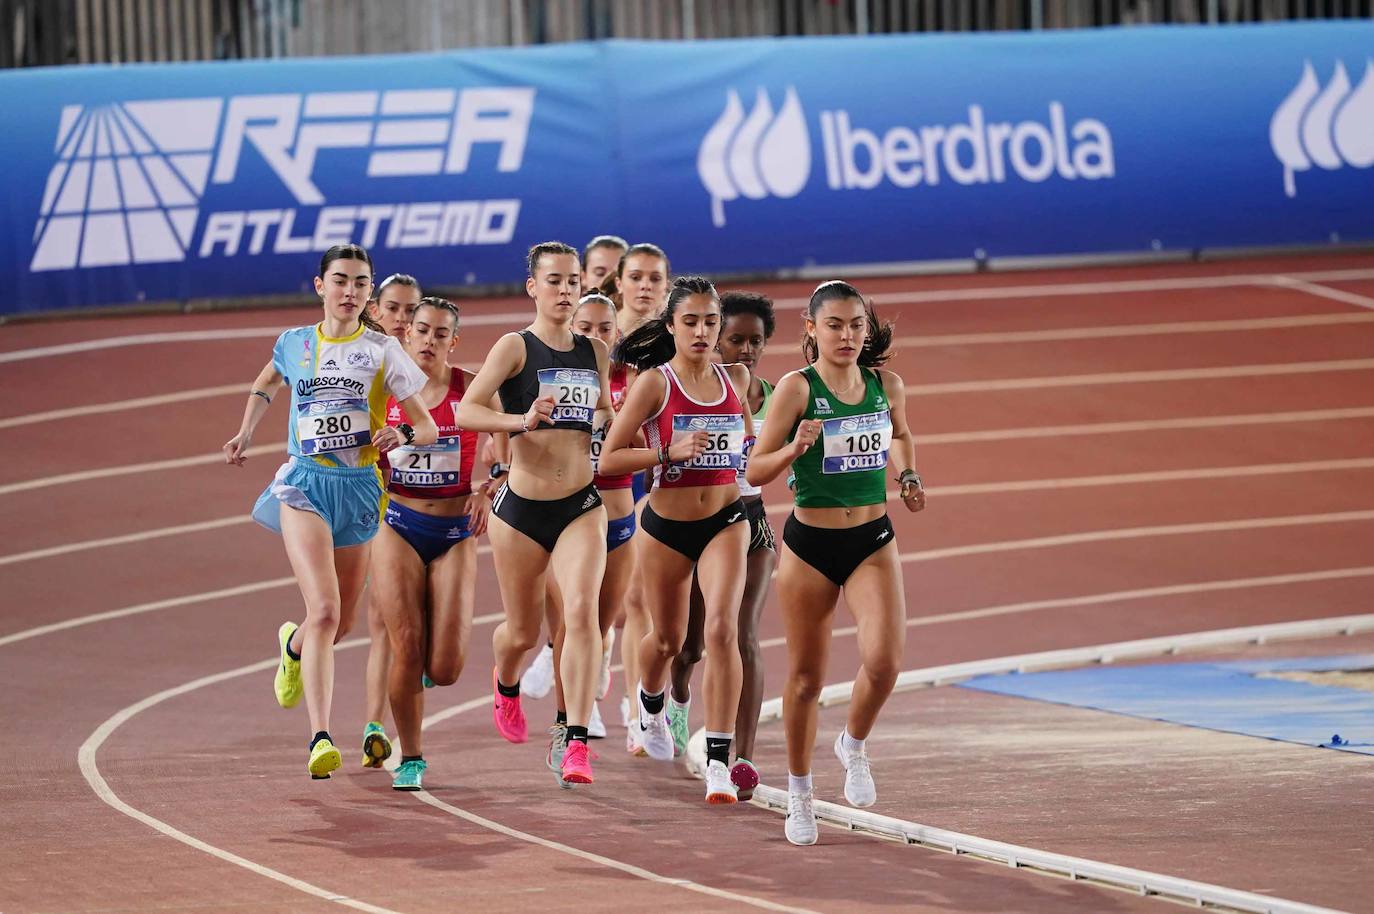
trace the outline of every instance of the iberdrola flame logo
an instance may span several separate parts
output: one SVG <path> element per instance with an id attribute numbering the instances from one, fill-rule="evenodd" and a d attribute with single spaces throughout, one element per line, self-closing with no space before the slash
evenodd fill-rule
<path id="1" fill-rule="evenodd" d="M 723 112 L 706 134 L 699 149 L 697 167 L 702 184 L 711 196 L 712 222 L 718 228 L 725 224 L 724 203 L 743 197 L 756 200 L 769 196 L 789 198 L 798 194 L 805 185 L 811 170 L 810 142 L 803 110 L 794 87 L 788 87 L 782 105 L 775 113 L 766 90 L 759 88 L 752 110 L 746 115 L 740 97 L 733 89 L 728 91 Z"/>
<path id="2" fill-rule="evenodd" d="M 1321 87 L 1310 61 L 1306 61 L 1298 83 L 1276 110 L 1270 125 L 1271 148 L 1284 167 L 1284 189 L 1287 196 L 1296 197 L 1295 174 L 1316 167 L 1333 171 L 1347 165 L 1364 169 L 1374 163 L 1374 60 L 1368 60 L 1363 77 L 1353 91 L 1344 63 L 1337 62 L 1332 78 L 1325 88 Z"/>

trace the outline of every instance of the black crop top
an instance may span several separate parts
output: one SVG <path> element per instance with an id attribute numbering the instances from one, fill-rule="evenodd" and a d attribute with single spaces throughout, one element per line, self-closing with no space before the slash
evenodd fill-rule
<path id="1" fill-rule="evenodd" d="M 552 428 L 577 430 L 590 433 L 592 429 L 592 418 L 600 397 L 600 379 L 595 351 L 589 338 L 573 334 L 573 348 L 569 351 L 553 350 L 530 330 L 519 331 L 525 343 L 526 356 L 522 370 L 502 383 L 498 391 L 504 413 L 523 415 L 540 395 L 554 396 L 553 424 L 543 423 L 535 430 Z"/>

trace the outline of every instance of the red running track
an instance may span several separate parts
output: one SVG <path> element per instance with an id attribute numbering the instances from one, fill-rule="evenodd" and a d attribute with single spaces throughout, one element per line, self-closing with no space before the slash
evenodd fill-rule
<path id="1" fill-rule="evenodd" d="M 427 802 L 389 790 L 387 775 L 354 767 L 324 783 L 304 777 L 305 713 L 278 710 L 268 688 L 275 626 L 302 611 L 278 540 L 245 520 L 281 455 L 268 449 L 239 471 L 216 464 L 215 450 L 236 428 L 247 382 L 266 359 L 274 331 L 314 319 L 307 310 L 55 321 L 0 329 L 0 424 L 13 444 L 0 475 L 5 537 L 1 556 L 0 681 L 13 760 L 0 776 L 9 836 L 0 864 L 0 911 L 140 910 L 448 910 L 463 904 L 506 910 L 689 910 L 1129 911 L 1158 909 L 1160 902 L 825 828 L 817 848 L 791 848 L 776 814 L 752 807 L 708 808 L 685 772 L 623 757 L 614 700 L 602 708 L 611 726 L 592 789 L 561 792 L 543 765 L 542 745 L 508 746 L 493 734 L 487 714 L 490 621 L 475 626 L 468 670 L 456 686 L 428 693 L 431 713 Z M 908 585 L 908 668 L 1192 631 L 1369 612 L 1374 581 L 1374 257 L 1353 255 L 956 277 L 882 278 L 858 283 L 899 326 L 894 368 L 904 376 L 931 506 L 921 515 L 894 514 Z M 895 697 L 873 740 L 881 812 L 979 835 L 1338 908 L 1357 909 L 1374 887 L 1367 865 L 1368 759 L 1199 732 L 941 688 Z M 470 365 L 519 319 L 519 300 L 465 302 L 460 360 Z M 340 653 L 333 732 L 348 746 L 362 726 L 362 648 Z M 784 308 L 762 371 L 774 378 L 798 364 L 796 311 L 807 284 L 766 284 Z M 105 346 L 137 334 L 259 328 L 261 336 Z M 770 602 L 765 619 L 769 696 L 779 694 L 784 663 L 776 605 Z M 843 711 L 824 713 L 816 781 L 826 799 L 838 792 L 826 753 Z M 779 727 L 761 728 L 759 767 L 776 784 L 785 772 Z M 829 681 L 851 678 L 856 663 L 852 635 L 836 634 Z M 479 616 L 500 612 L 489 559 L 479 559 Z M 264 421 L 259 445 L 283 440 L 280 410 Z M 84 343 L 89 347 L 41 357 L 27 350 Z M 775 524 L 785 516 L 785 492 L 772 491 Z M 547 702 L 530 702 L 533 721 L 553 714 Z M 1306 809 L 1323 821 L 1296 829 Z"/>

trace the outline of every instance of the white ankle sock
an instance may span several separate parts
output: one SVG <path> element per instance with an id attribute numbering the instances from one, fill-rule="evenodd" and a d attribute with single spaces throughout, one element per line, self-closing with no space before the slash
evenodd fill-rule
<path id="1" fill-rule="evenodd" d="M 842 746 L 847 753 L 854 754 L 864 752 L 865 740 L 858 740 L 850 736 L 846 728 L 842 733 Z"/>
<path id="2" fill-rule="evenodd" d="M 789 773 L 788 781 L 790 793 L 799 794 L 807 792 L 812 790 L 812 775 L 809 773 L 800 776 Z"/>

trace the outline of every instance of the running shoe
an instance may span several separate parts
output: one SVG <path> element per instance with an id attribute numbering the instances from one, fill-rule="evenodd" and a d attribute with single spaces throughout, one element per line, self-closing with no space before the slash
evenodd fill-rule
<path id="1" fill-rule="evenodd" d="M 574 741 L 569 743 L 563 757 L 561 767 L 561 785 L 569 789 L 575 784 L 591 784 L 594 780 L 591 764 L 596 755 L 590 751 L 586 743 L 582 741 Z"/>
<path id="2" fill-rule="evenodd" d="M 718 760 L 712 760 L 708 762 L 706 774 L 706 803 L 714 805 L 733 804 L 737 802 L 737 789 L 725 764 Z"/>
<path id="3" fill-rule="evenodd" d="M 322 738 L 311 748 L 308 766 L 309 771 L 313 779 L 327 779 L 332 771 L 340 768 L 342 761 L 340 752 L 328 738 Z"/>
<path id="4" fill-rule="evenodd" d="M 611 680 L 611 667 L 612 653 L 616 637 L 615 630 L 612 626 L 604 640 L 604 647 L 599 676 L 597 696 L 598 700 L 604 700 L 609 692 Z"/>
<path id="5" fill-rule="evenodd" d="M 817 844 L 818 832 L 813 802 L 813 792 L 809 790 L 801 793 L 789 792 L 787 817 L 785 823 L 785 834 L 788 841 L 794 845 L 805 846 Z"/>
<path id="6" fill-rule="evenodd" d="M 509 698 L 501 695 L 497 688 L 497 671 L 493 668 L 493 693 L 494 697 L 493 720 L 498 731 L 507 740 L 513 743 L 522 743 L 528 740 L 528 729 L 526 719 L 521 706 L 521 697 L 517 696 Z"/>
<path id="7" fill-rule="evenodd" d="M 742 803 L 750 800 L 760 780 L 758 772 L 754 765 L 746 759 L 737 759 L 736 763 L 730 768 L 730 777 L 737 789 L 737 797 Z"/>
<path id="8" fill-rule="evenodd" d="M 280 656 L 281 660 L 274 677 L 274 687 L 278 704 L 284 708 L 294 707 L 301 699 L 303 692 L 300 660 L 292 659 L 288 653 L 287 648 L 298 626 L 291 622 L 285 622 L 279 629 L 278 635 Z"/>
<path id="9" fill-rule="evenodd" d="M 418 791 L 422 789 L 422 778 L 428 764 L 422 759 L 412 759 L 402 763 L 398 768 L 392 784 L 393 789 L 404 791 Z"/>
<path id="10" fill-rule="evenodd" d="M 392 753 L 392 746 L 381 723 L 374 721 L 368 723 L 365 727 L 363 738 L 363 754 L 362 765 L 366 768 L 382 768 L 385 760 L 389 758 Z"/>
<path id="11" fill-rule="evenodd" d="M 674 743 L 665 711 L 661 711 L 656 714 L 650 714 L 640 703 L 640 730 L 638 740 L 644 752 L 651 758 L 661 761 L 671 761 L 674 757 Z"/>
<path id="12" fill-rule="evenodd" d="M 627 730 L 631 728 L 632 719 L 630 711 L 631 707 L 629 697 L 622 697 L 620 705 L 622 724 Z"/>
<path id="13" fill-rule="evenodd" d="M 844 746 L 844 731 L 835 740 L 834 749 L 835 753 L 845 770 L 844 794 L 847 801 L 853 806 L 861 808 L 872 806 L 876 801 L 876 787 L 872 776 L 870 762 L 864 748 L 857 752 L 848 752 Z"/>
<path id="14" fill-rule="evenodd" d="M 588 736 L 591 738 L 605 738 L 607 734 L 606 728 L 603 720 L 600 714 L 598 704 L 594 701 L 593 708 L 588 723 Z"/>
<path id="15" fill-rule="evenodd" d="M 550 736 L 550 743 L 546 761 L 547 766 L 556 776 L 560 787 L 564 789 L 571 789 L 573 785 L 564 779 L 563 775 L 564 767 L 564 760 L 568 745 L 567 740 L 567 726 L 563 723 L 557 722 L 547 730 Z"/>
<path id="16" fill-rule="evenodd" d="M 679 704 L 669 696 L 667 702 L 667 716 L 668 724 L 672 737 L 674 758 L 682 756 L 686 750 L 690 734 L 688 721 L 691 701 L 690 697 L 686 703 Z"/>
<path id="17" fill-rule="evenodd" d="M 547 696 L 554 686 L 553 648 L 546 643 L 541 649 L 534 660 L 521 676 L 520 683 L 522 694 L 535 699 L 541 699 Z"/>
<path id="18" fill-rule="evenodd" d="M 628 754 L 635 757 L 646 757 L 647 755 L 640 738 L 642 732 L 637 721 L 634 721 L 626 728 L 626 749 Z"/>

